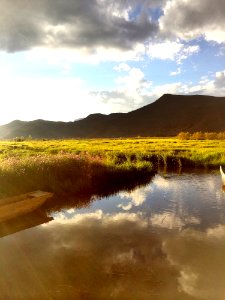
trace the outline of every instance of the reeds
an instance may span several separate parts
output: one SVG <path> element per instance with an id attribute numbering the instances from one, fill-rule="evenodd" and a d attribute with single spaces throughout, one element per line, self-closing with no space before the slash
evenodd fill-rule
<path id="1" fill-rule="evenodd" d="M 135 138 L 131 139 L 108 139 L 70 140 L 28 141 L 16 142 L 4 141 L 0 142 L 0 196 L 18 194 L 24 192 L 28 192 L 37 189 L 41 189 L 59 194 L 70 193 L 84 193 L 87 191 L 100 192 L 102 188 L 114 185 L 118 186 L 126 180 L 131 181 L 139 176 L 140 178 L 150 174 L 159 167 L 169 168 L 200 167 L 214 168 L 225 164 L 225 140 L 180 140 L 176 138 Z"/>
<path id="2" fill-rule="evenodd" d="M 42 154 L 42 155 L 19 157 L 19 156 L 2 159 L 0 163 L 0 196 L 11 195 L 27 192 L 38 189 L 51 192 L 57 195 L 96 193 L 100 193 L 101 188 L 103 190 L 111 185 L 123 184 L 125 180 L 131 180 L 136 176 L 142 174 L 149 174 L 153 172 L 150 164 L 142 163 L 139 162 L 132 165 L 128 163 L 113 164 L 103 160 L 98 156 L 70 154 L 60 154 L 54 155 Z"/>

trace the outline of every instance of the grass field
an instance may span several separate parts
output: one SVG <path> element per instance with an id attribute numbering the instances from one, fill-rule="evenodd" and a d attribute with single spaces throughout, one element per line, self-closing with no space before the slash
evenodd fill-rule
<path id="1" fill-rule="evenodd" d="M 25 141 L 21 142 L 5 141 L 0 141 L 0 197 L 13 194 L 25 192 L 37 189 L 42 189 L 56 193 L 72 191 L 74 192 L 91 190 L 96 191 L 103 185 L 107 186 L 108 182 L 115 185 L 119 185 L 125 177 L 132 181 L 132 178 L 136 180 L 142 174 L 151 174 L 159 167 L 170 168 L 201 167 L 214 168 L 220 165 L 225 165 L 225 140 L 181 140 L 174 138 L 135 138 L 133 139 L 93 139 L 69 140 Z"/>
<path id="2" fill-rule="evenodd" d="M 199 166 L 206 166 L 210 167 L 217 166 L 221 164 L 225 164 L 225 140 L 181 140 L 174 138 L 136 138 L 134 139 L 101 139 L 63 140 L 35 141 L 14 142 L 4 141 L 0 142 L 0 158 L 2 162 L 10 157 L 25 158 L 38 155 L 44 155 L 46 156 L 58 154 L 75 154 L 83 157 L 85 156 L 98 157 L 106 164 L 118 165 L 123 163 L 134 163 L 152 160 L 153 162 L 156 158 L 166 164 L 171 164 L 168 162 L 172 159 L 183 166 L 187 164 Z"/>

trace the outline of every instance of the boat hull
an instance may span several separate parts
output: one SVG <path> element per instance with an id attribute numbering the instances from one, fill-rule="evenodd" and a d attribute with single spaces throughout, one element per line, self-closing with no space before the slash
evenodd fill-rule
<path id="1" fill-rule="evenodd" d="M 53 194 L 51 193 L 39 191 L 35 191 L 35 192 L 25 194 L 14 197 L 4 199 L 0 200 L 0 221 L 5 221 L 22 215 L 33 211 L 42 205 L 49 198 L 53 196 Z"/>

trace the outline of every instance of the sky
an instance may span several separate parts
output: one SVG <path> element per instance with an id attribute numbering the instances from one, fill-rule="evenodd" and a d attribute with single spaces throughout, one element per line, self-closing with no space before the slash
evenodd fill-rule
<path id="1" fill-rule="evenodd" d="M 15 119 L 26 120 L 43 119 L 57 121 L 73 121 L 93 113 L 128 112 L 153 102 L 165 93 L 178 94 L 203 94 L 219 96 L 225 96 L 225 0 L 59 0 L 0 0 L 0 101 L 1 107 L 0 124 L 5 124 Z"/>

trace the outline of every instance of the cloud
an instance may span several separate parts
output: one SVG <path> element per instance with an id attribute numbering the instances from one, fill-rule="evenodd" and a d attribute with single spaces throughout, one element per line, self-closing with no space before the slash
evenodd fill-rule
<path id="1" fill-rule="evenodd" d="M 133 207 L 132 203 L 129 202 L 128 204 L 119 204 L 118 207 L 124 209 L 122 210 L 128 211 Z"/>
<path id="2" fill-rule="evenodd" d="M 222 44 L 218 50 L 218 54 L 217 52 L 216 56 L 221 57 L 221 56 L 225 56 L 225 46 L 223 45 Z"/>
<path id="3" fill-rule="evenodd" d="M 75 212 L 73 213 L 69 210 L 59 213 L 54 216 L 55 225 L 55 223 L 60 224 L 68 224 L 66 225 L 80 224 L 91 227 L 93 223 L 94 223 L 98 222 L 99 224 L 106 225 L 123 222 L 132 222 L 136 223 L 136 225 L 143 227 L 147 227 L 147 222 L 143 217 L 142 213 L 141 212 L 137 213 L 121 212 L 114 214 L 108 214 L 110 213 L 104 214 L 103 211 L 100 209 L 93 212 L 80 214 Z"/>
<path id="4" fill-rule="evenodd" d="M 172 71 L 170 74 L 170 76 L 175 76 L 181 74 L 181 68 L 179 68 L 175 71 Z"/>
<path id="5" fill-rule="evenodd" d="M 129 67 L 129 65 L 125 64 L 120 64 L 113 69 L 119 72 L 123 71 L 126 73 L 122 76 L 118 76 L 115 81 L 116 83 L 116 89 L 111 91 L 95 91 L 90 94 L 97 98 L 101 102 L 109 105 L 109 108 L 111 105 L 111 112 L 117 108 L 119 112 L 127 112 L 127 110 L 131 110 L 136 108 L 142 104 L 143 102 L 145 92 L 149 87 L 152 83 L 145 79 L 145 75 L 140 68 Z"/>
<path id="6" fill-rule="evenodd" d="M 147 13 L 145 7 L 150 5 L 150 1 L 132 1 L 127 6 L 127 2 L 117 0 L 110 2 L 103 0 L 95 0 L 91 1 L 87 0 L 68 0 L 64 1 L 58 0 L 51 0 L 29 1 L 23 0 L 19 1 L 7 0 L 2 0 L 0 4 L 0 8 L 3 13 L 1 17 L 0 26 L 0 43 L 1 49 L 9 52 L 13 52 L 30 49 L 36 47 L 59 48 L 70 48 L 88 52 L 89 54 L 95 53 L 96 49 L 104 48 L 105 50 L 110 49 L 117 49 L 124 51 L 133 49 L 137 44 L 142 43 L 147 39 L 155 34 L 157 30 L 157 24 L 151 22 Z M 154 1 L 154 6 L 158 2 Z"/>
<path id="7" fill-rule="evenodd" d="M 131 110 L 134 105 L 132 102 L 132 98 L 131 100 L 124 92 L 116 90 L 112 90 L 114 91 L 93 91 L 89 93 L 90 96 L 94 98 L 94 102 L 96 99 L 98 102 L 103 104 L 105 108 L 105 113 L 109 114 L 115 112 L 120 112 L 124 113 Z"/>
<path id="8" fill-rule="evenodd" d="M 23 299 L 81 299 L 85 297 L 85 299 L 153 299 L 157 293 L 157 299 L 186 299 L 177 289 L 177 273 L 175 268 L 171 265 L 162 251 L 162 240 L 155 230 L 150 230 L 146 223 L 144 227 L 139 221 L 142 216 L 134 214 L 118 214 L 110 216 L 101 216 L 101 212 L 96 211 L 92 215 L 88 214 L 78 221 L 70 224 L 60 220 L 55 220 L 43 226 L 35 227 L 30 230 L 25 230 L 1 241 L 1 253 L 0 258 L 1 272 L 6 275 L 0 277 L 1 295 L 3 299 L 18 299 L 18 295 Z M 12 277 L 15 282 L 12 289 L 7 288 L 12 284 Z"/>
<path id="9" fill-rule="evenodd" d="M 153 101 L 153 100 L 157 99 L 162 95 L 166 93 L 175 94 L 181 94 L 188 95 L 197 94 L 201 95 L 224 96 L 225 94 L 225 70 L 219 71 L 212 75 L 211 78 L 206 77 L 198 82 L 196 83 L 190 83 L 176 82 L 167 84 L 157 85 L 152 85 L 150 89 L 146 92 L 145 97 L 146 104 Z M 175 76 L 176 73 L 170 74 Z"/>
<path id="10" fill-rule="evenodd" d="M 149 189 L 147 188 L 143 188 L 145 189 L 138 189 L 129 193 L 130 192 L 125 192 L 120 194 L 121 197 L 126 199 L 130 199 L 132 204 L 137 207 L 142 205 L 146 200 Z"/>
<path id="11" fill-rule="evenodd" d="M 225 19 L 224 0 L 216 0 L 212 2 L 211 0 L 195 0 L 197 1 L 189 0 L 173 0 L 167 2 L 163 9 L 164 15 L 160 18 L 159 23 L 160 28 L 161 32 L 164 36 L 177 37 L 186 40 L 190 40 L 195 39 L 199 37 L 203 37 L 209 41 L 214 41 L 220 43 L 225 43 L 225 33 L 224 29 L 225 25 Z"/>
<path id="12" fill-rule="evenodd" d="M 127 203 L 123 203 L 118 205 L 118 207 L 122 208 L 123 210 L 127 211 L 133 208 L 134 207 L 138 207 L 142 205 L 146 200 L 150 190 L 152 189 L 148 186 L 145 187 L 136 189 L 134 191 L 128 192 L 122 192 L 119 194 L 120 198 L 125 199 L 130 201 Z"/>
<path id="13" fill-rule="evenodd" d="M 183 82 L 176 82 L 172 83 L 159 85 L 153 85 L 146 95 L 145 99 L 148 101 L 153 101 L 157 99 L 162 96 L 162 95 L 167 93 L 172 94 L 187 94 L 189 93 L 189 89 L 187 85 L 182 83 Z"/>
<path id="14" fill-rule="evenodd" d="M 131 60 L 134 61 L 139 61 L 145 52 L 145 48 L 143 44 L 137 43 L 133 48 L 128 50 L 124 50 L 113 48 L 105 48 L 102 46 L 97 47 L 92 51 L 88 48 L 55 48 L 37 47 L 26 53 L 27 58 L 32 61 L 46 62 L 51 65 L 52 64 L 57 65 L 77 63 L 90 64 L 96 65 L 101 62 L 112 61 L 116 62 L 127 61 Z"/>
<path id="15" fill-rule="evenodd" d="M 125 64 L 120 64 L 113 68 L 119 72 L 126 69 L 128 70 L 124 76 L 119 76 L 116 80 L 117 86 L 115 90 L 107 91 L 95 91 L 90 93 L 91 96 L 96 98 L 98 102 L 103 104 L 108 108 L 108 113 L 113 112 L 127 112 L 148 104 L 156 100 L 164 94 L 168 93 L 173 94 L 191 95 L 196 94 L 202 95 L 225 96 L 225 71 L 219 71 L 210 77 L 212 78 L 205 77 L 198 82 L 194 83 L 184 83 L 180 81 L 159 85 L 155 85 L 146 79 L 144 73 L 138 68 L 132 68 Z M 176 72 L 169 73 L 173 76 L 180 74 L 181 70 L 179 67 Z"/>
<path id="16" fill-rule="evenodd" d="M 91 92 L 90 95 L 96 98 L 99 103 L 104 103 L 109 109 L 108 113 L 112 112 L 127 112 L 148 104 L 156 100 L 164 94 L 168 93 L 171 94 L 193 94 L 197 93 L 200 94 L 214 93 L 215 89 L 213 82 L 207 81 L 207 85 L 201 84 L 197 85 L 185 84 L 181 82 L 177 82 L 166 84 L 158 85 L 154 85 L 149 82 L 144 80 L 138 80 L 132 84 L 133 78 L 128 76 L 120 79 L 119 82 L 121 82 L 121 87 L 117 86 L 117 89 L 112 91 L 99 91 Z"/>
<path id="17" fill-rule="evenodd" d="M 224 71 L 218 72 L 216 72 L 216 74 L 215 83 L 214 83 L 216 88 L 223 89 L 225 93 L 225 69 Z"/>
<path id="18" fill-rule="evenodd" d="M 164 41 L 166 42 L 156 43 L 154 44 L 152 43 L 149 45 L 147 53 L 152 59 L 171 60 L 176 61 L 179 63 L 186 59 L 190 56 L 194 54 L 196 54 L 200 51 L 200 47 L 198 45 L 188 46 L 180 42 Z"/>
<path id="19" fill-rule="evenodd" d="M 115 66 L 113 69 L 118 72 L 122 72 L 123 71 L 127 72 L 131 69 L 129 65 L 125 63 L 120 63 L 120 64 Z"/>
<path id="20" fill-rule="evenodd" d="M 140 100 L 140 96 L 143 89 L 147 88 L 150 83 L 145 80 L 145 74 L 138 68 L 131 68 L 128 73 L 127 75 L 118 77 L 116 80 L 117 83 L 120 91 L 124 91 L 127 95 L 127 96 L 133 98 L 137 102 L 141 101 Z"/>
<path id="21" fill-rule="evenodd" d="M 214 228 L 210 228 L 205 232 L 199 232 L 201 231 L 187 229 L 182 231 L 179 235 L 172 237 L 168 237 L 164 242 L 164 249 L 171 264 L 179 270 L 180 275 L 178 279 L 180 290 L 182 290 L 189 295 L 197 299 L 202 299 L 223 300 L 225 291 L 224 283 L 225 277 L 223 264 L 220 263 L 224 261 L 225 246 L 224 237 L 224 225 L 219 225 Z"/>
<path id="22" fill-rule="evenodd" d="M 20 119 L 25 121 L 37 119 L 46 119 L 54 121 L 62 120 L 62 114 L 65 121 L 74 121 L 74 119 L 84 117 L 91 113 L 101 111 L 106 113 L 103 103 L 98 101 L 98 99 L 93 99 L 89 93 L 85 82 L 79 78 L 73 77 L 52 78 L 48 77 L 34 78 L 36 77 L 20 77 L 7 75 L 3 74 L 0 74 L 1 86 L 0 94 L 1 102 L 1 110 L 3 113 L 0 120 L 2 125 L 15 119 Z M 50 116 L 49 112 L 51 112 L 51 118 Z M 97 100 L 94 103 L 93 100 Z"/>
<path id="23" fill-rule="evenodd" d="M 85 220 L 88 223 L 89 220 L 100 220 L 103 218 L 103 214 L 102 210 L 98 210 L 94 212 L 83 214 L 76 214 L 76 212 L 71 212 L 71 210 L 67 210 L 65 214 L 65 212 L 58 213 L 54 218 L 55 222 L 59 223 L 60 224 L 74 224 L 82 222 Z M 69 219 L 67 214 L 71 215 L 71 217 L 69 217 Z"/>
<path id="24" fill-rule="evenodd" d="M 205 95 L 224 96 L 225 94 L 225 70 L 221 71 L 219 71 L 214 74 L 212 78 L 205 78 L 204 80 L 198 81 L 200 82 L 196 85 L 192 85 L 188 87 L 189 93 L 196 93 Z"/>

